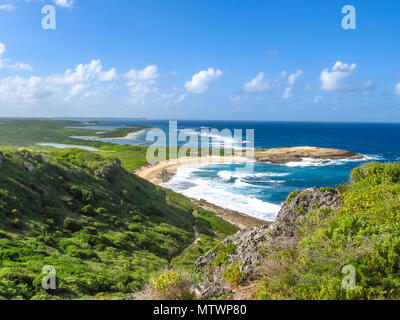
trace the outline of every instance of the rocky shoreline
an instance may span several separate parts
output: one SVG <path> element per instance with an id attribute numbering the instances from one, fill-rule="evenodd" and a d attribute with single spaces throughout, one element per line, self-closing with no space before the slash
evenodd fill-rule
<path id="1" fill-rule="evenodd" d="M 291 162 L 301 162 L 305 158 L 311 159 L 332 160 L 341 160 L 345 159 L 350 160 L 360 160 L 364 158 L 362 154 L 340 149 L 310 147 L 295 147 L 267 149 L 262 149 L 256 150 L 254 155 L 255 161 L 260 162 L 266 162 L 274 164 L 285 164 Z"/>
<path id="2" fill-rule="evenodd" d="M 199 157 L 188 157 L 161 162 L 154 165 L 140 167 L 134 172 L 141 177 L 155 184 L 166 183 L 175 175 L 178 168 L 184 165 L 196 163 L 227 163 L 253 161 L 263 163 L 268 163 L 281 165 L 293 162 L 301 162 L 305 159 L 320 159 L 321 161 L 338 160 L 361 160 L 365 157 L 361 154 L 341 149 L 325 148 L 302 146 L 304 147 L 287 147 L 268 149 L 255 149 L 253 158 L 247 158 L 243 156 L 225 157 L 221 156 Z"/>

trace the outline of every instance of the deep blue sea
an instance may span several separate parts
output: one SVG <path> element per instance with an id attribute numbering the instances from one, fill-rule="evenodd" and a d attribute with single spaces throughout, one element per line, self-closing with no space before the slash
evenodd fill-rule
<path id="1" fill-rule="evenodd" d="M 326 186 L 331 187 L 348 181 L 351 170 L 363 163 L 370 161 L 377 161 L 386 162 L 400 160 L 400 124 L 331 123 L 281 122 L 202 121 L 178 121 L 178 132 L 191 129 L 199 133 L 202 128 L 233 129 L 254 129 L 254 148 L 265 148 L 303 146 L 310 146 L 336 148 L 362 153 L 366 158 L 361 161 L 349 161 L 343 160 L 322 161 L 305 159 L 299 163 L 289 163 L 285 165 L 278 165 L 255 163 L 254 170 L 245 172 L 235 170 L 244 165 L 236 164 L 225 164 L 189 165 L 181 167 L 173 178 L 164 186 L 191 197 L 203 199 L 220 206 L 267 220 L 274 220 L 281 204 L 286 198 L 289 193 L 297 189 Z M 168 121 L 154 121 L 102 120 L 97 129 L 103 130 L 109 127 L 130 126 L 136 124 L 149 125 L 162 129 L 168 134 Z M 146 144 L 144 133 L 135 140 L 111 140 L 115 143 Z"/>

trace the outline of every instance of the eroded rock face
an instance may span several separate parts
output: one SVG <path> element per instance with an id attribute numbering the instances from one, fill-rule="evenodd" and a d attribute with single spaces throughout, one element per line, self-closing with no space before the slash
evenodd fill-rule
<path id="1" fill-rule="evenodd" d="M 329 207 L 336 211 L 342 204 L 342 201 L 336 191 L 322 191 L 319 189 L 312 188 L 304 190 L 291 198 L 289 197 L 283 204 L 275 222 L 271 225 L 270 234 L 271 237 L 294 237 L 297 229 L 296 223 L 299 218 L 304 216 L 314 209 L 318 208 L 322 209 L 323 208 Z"/>
<path id="2" fill-rule="evenodd" d="M 235 245 L 235 253 L 229 254 L 228 261 L 228 265 L 239 261 L 240 269 L 245 272 L 244 281 L 255 280 L 261 278 L 261 273 L 259 268 L 263 260 L 263 254 L 271 250 L 273 246 L 287 247 L 295 245 L 298 240 L 296 236 L 297 227 L 296 222 L 311 211 L 317 208 L 324 208 L 329 207 L 336 210 L 343 204 L 336 191 L 322 191 L 318 189 L 312 188 L 292 195 L 284 202 L 276 220 L 273 224 L 241 230 L 231 237 L 226 239 L 223 243 L 225 245 L 231 242 Z M 227 269 L 225 265 L 218 266 L 212 265 L 218 253 L 210 250 L 206 255 L 197 259 L 195 267 L 207 274 L 207 280 L 196 288 L 196 292 L 201 299 L 209 299 L 217 296 L 211 288 L 224 288 L 229 290 L 229 286 L 223 277 L 222 272 Z"/>

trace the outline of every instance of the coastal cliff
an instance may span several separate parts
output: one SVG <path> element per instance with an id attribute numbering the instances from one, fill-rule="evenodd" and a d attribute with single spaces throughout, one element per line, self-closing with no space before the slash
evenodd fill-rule
<path id="1" fill-rule="evenodd" d="M 324 191 L 312 187 L 301 192 L 292 193 L 282 205 L 281 209 L 275 222 L 269 225 L 244 229 L 239 231 L 234 235 L 223 241 L 221 246 L 208 252 L 205 256 L 198 258 L 194 267 L 206 274 L 206 281 L 194 288 L 197 296 L 202 299 L 208 299 L 222 295 L 231 296 L 235 296 L 235 289 L 224 276 L 231 266 L 235 265 L 239 266 L 241 277 L 237 284 L 244 286 L 262 277 L 262 270 L 261 268 L 264 258 L 267 253 L 283 247 L 287 248 L 292 247 L 297 243 L 299 239 L 296 235 L 297 227 L 297 221 L 305 216 L 317 206 L 321 209 L 326 208 L 330 208 L 334 210 L 341 206 L 342 201 L 337 192 L 332 190 Z M 224 261 L 221 260 L 221 255 L 224 255 Z M 225 250 L 230 247 L 231 251 Z"/>
<path id="2" fill-rule="evenodd" d="M 349 184 L 340 185 L 335 189 L 330 188 L 308 189 L 291 193 L 283 204 L 276 221 L 271 225 L 241 230 L 195 262 L 195 268 L 205 274 L 204 281 L 193 288 L 200 299 L 220 298 L 225 299 L 400 299 L 400 276 L 398 272 L 400 265 L 400 234 L 399 223 L 400 163 L 384 164 L 372 162 L 352 170 Z"/>

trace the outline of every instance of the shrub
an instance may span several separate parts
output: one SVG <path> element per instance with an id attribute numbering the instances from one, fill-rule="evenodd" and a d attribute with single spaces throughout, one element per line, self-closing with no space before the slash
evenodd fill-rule
<path id="1" fill-rule="evenodd" d="M 228 265 L 226 270 L 222 272 L 222 275 L 229 284 L 234 288 L 238 287 L 245 275 L 245 272 L 241 271 L 240 268 L 239 262 L 235 262 L 235 263 Z"/>
<path id="2" fill-rule="evenodd" d="M 66 218 L 63 223 L 64 229 L 65 229 L 72 232 L 76 232 L 81 230 L 82 228 L 82 224 L 80 221 L 70 218 Z"/>
<path id="3" fill-rule="evenodd" d="M 81 213 L 87 216 L 95 216 L 96 214 L 96 212 L 93 206 L 89 204 L 90 205 L 87 205 L 82 208 L 81 209 Z"/>
<path id="4" fill-rule="evenodd" d="M 160 273 L 151 278 L 150 283 L 150 288 L 151 295 L 154 299 L 159 300 L 187 300 L 193 298 L 193 295 L 190 290 L 191 284 L 189 279 L 186 274 L 184 274 L 181 272 L 171 270 L 167 270 Z"/>
<path id="5" fill-rule="evenodd" d="M 296 191 L 291 192 L 288 197 L 286 201 L 287 201 L 288 204 L 290 204 L 292 199 L 300 193 L 300 191 L 298 190 L 294 190 Z"/>
<path id="6" fill-rule="evenodd" d="M 218 266 L 224 265 L 227 266 L 229 258 L 229 254 L 234 254 L 236 250 L 236 245 L 232 242 L 230 242 L 226 245 L 220 245 L 218 246 L 213 250 L 218 254 L 213 262 L 213 265 Z"/>

